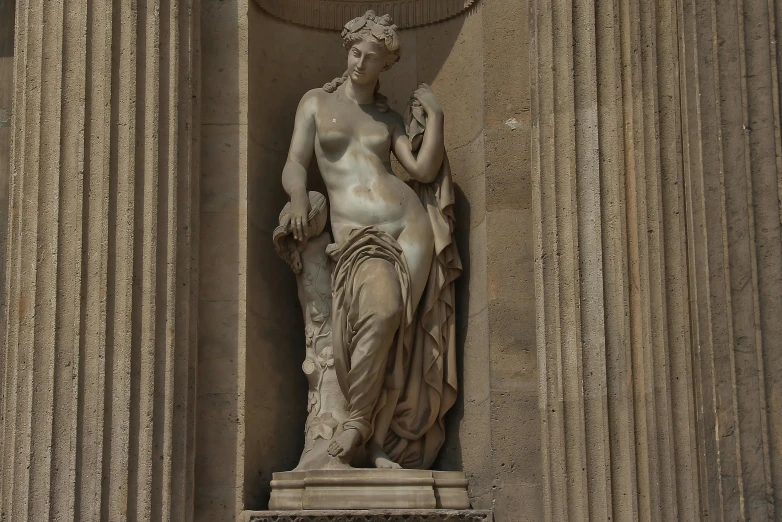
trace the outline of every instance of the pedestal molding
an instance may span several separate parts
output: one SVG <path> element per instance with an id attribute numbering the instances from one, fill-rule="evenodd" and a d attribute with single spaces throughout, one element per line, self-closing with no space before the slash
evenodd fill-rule
<path id="1" fill-rule="evenodd" d="M 355 469 L 338 469 L 280 472 L 273 474 L 270 508 L 274 510 L 324 510 L 345 508 L 366 510 L 373 509 L 466 509 L 470 507 L 466 476 L 460 472 L 452 472 L 400 469 Z"/>
<path id="2" fill-rule="evenodd" d="M 492 512 L 487 510 L 368 510 L 358 511 L 340 510 L 328 511 L 244 511 L 239 520 L 243 522 L 493 522 Z"/>

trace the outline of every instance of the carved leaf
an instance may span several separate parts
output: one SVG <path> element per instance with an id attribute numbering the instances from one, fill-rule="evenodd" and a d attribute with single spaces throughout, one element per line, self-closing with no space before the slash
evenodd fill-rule
<path id="1" fill-rule="evenodd" d="M 331 413 L 327 412 L 320 416 L 312 419 L 308 434 L 308 438 L 314 440 L 320 438 L 330 441 L 334 434 L 335 429 L 338 425 L 338 423 L 333 417 Z"/>

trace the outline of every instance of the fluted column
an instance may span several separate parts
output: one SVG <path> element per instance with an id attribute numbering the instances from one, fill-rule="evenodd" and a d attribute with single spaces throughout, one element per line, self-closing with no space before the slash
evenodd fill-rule
<path id="1" fill-rule="evenodd" d="M 11 126 L 13 79 L 14 31 L 14 2 L 8 0 L 0 1 L 0 318 L 4 317 L 6 302 L 4 285 L 8 222 L 8 194 L 11 160 L 10 156 L 11 144 Z M 4 321 L 0 320 L 0 391 L 3 385 L 5 349 Z"/>
<path id="2" fill-rule="evenodd" d="M 702 511 L 710 519 L 739 520 L 779 520 L 782 515 L 782 287 L 782 232 L 780 228 L 782 187 L 782 141 L 780 137 L 780 31 L 782 27 L 782 5 L 779 1 L 741 0 L 710 1 L 683 0 L 679 20 L 683 58 L 684 130 L 688 145 L 685 151 L 685 166 L 690 284 L 696 388 Z"/>
<path id="3" fill-rule="evenodd" d="M 689 325 L 684 204 L 681 158 L 676 2 L 672 0 L 532 0 L 531 7 L 532 158 L 539 391 L 542 425 L 545 520 L 549 521 L 606 520 L 694 520 L 698 515 L 696 448 Z"/>
<path id="4" fill-rule="evenodd" d="M 191 520 L 192 511 L 196 261 L 192 238 L 197 238 L 197 98 L 198 0 L 17 0 L 17 24 L 8 269 L 7 351 L 2 411 L 2 480 L 0 486 L 2 521 Z"/>

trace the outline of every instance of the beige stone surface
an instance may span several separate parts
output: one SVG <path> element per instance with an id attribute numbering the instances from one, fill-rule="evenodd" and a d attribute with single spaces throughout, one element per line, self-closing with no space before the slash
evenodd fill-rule
<path id="1" fill-rule="evenodd" d="M 386 0 L 382 2 L 362 0 L 256 0 L 259 6 L 267 12 L 279 19 L 305 26 L 340 31 L 345 21 L 361 15 L 369 9 L 373 9 L 392 15 L 400 28 L 407 28 L 439 22 L 458 15 L 473 6 L 477 0 Z"/>
<path id="2" fill-rule="evenodd" d="M 4 317 L 7 304 L 5 282 L 7 255 L 6 256 L 7 241 L 9 194 L 8 190 L 11 175 L 12 113 L 13 95 L 14 91 L 13 74 L 15 2 L 8 0 L 0 2 L 0 317 Z M 5 322 L 0 320 L 0 389 L 2 389 L 5 372 Z"/>
<path id="3" fill-rule="evenodd" d="M 535 204 L 537 322 L 543 430 L 545 511 L 547 520 L 572 520 L 587 512 L 591 518 L 670 520 L 774 518 L 772 500 L 778 496 L 776 438 L 779 428 L 775 347 L 782 339 L 771 316 L 778 309 L 780 277 L 779 192 L 778 74 L 776 56 L 769 3 L 722 3 L 706 7 L 690 2 L 630 2 L 619 6 L 540 1 L 533 6 L 533 184 Z"/>
<path id="4" fill-rule="evenodd" d="M 252 481 L 257 475 L 255 471 L 248 477 L 245 471 L 248 446 L 253 453 L 258 446 L 253 439 L 247 444 L 248 407 L 247 394 L 248 343 L 250 316 L 248 301 L 248 260 L 250 227 L 247 216 L 248 192 L 247 168 L 251 153 L 247 123 L 248 105 L 248 1 L 224 1 L 203 0 L 198 7 L 202 28 L 201 90 L 202 94 L 200 176 L 200 249 L 198 319 L 199 354 L 196 445 L 195 454 L 195 492 L 194 517 L 196 521 L 231 520 L 247 505 L 245 481 Z"/>
<path id="5" fill-rule="evenodd" d="M 534 3 L 532 91 L 533 151 L 533 201 L 535 216 L 535 285 L 543 452 L 544 512 L 547 520 L 569 520 L 587 515 L 591 518 L 651 519 L 655 520 L 694 519 L 698 510 L 693 493 L 698 481 L 691 460 L 696 451 L 691 435 L 694 425 L 692 393 L 673 394 L 676 384 L 689 378 L 687 367 L 670 360 L 672 352 L 685 355 L 676 362 L 687 361 L 689 338 L 675 335 L 687 315 L 685 285 L 667 286 L 684 270 L 681 225 L 681 171 L 675 157 L 661 155 L 663 147 L 677 148 L 676 119 L 676 44 L 674 3 L 630 2 L 619 7 L 574 1 Z"/>
<path id="6" fill-rule="evenodd" d="M 486 252 L 487 332 L 489 377 L 490 443 L 491 458 L 487 475 L 482 478 L 486 495 L 473 505 L 481 508 L 493 505 L 497 520 L 534 521 L 543 519 L 542 503 L 540 414 L 538 410 L 538 368 L 535 332 L 533 228 L 530 152 L 530 65 L 528 60 L 510 59 L 518 54 L 530 56 L 531 6 L 528 2 L 507 3 L 482 3 L 482 44 L 484 59 L 484 187 L 486 210 Z"/>
<path id="7" fill-rule="evenodd" d="M 248 511 L 243 513 L 238 522 L 369 522 L 407 522 L 411 520 L 418 522 L 492 522 L 493 518 L 490 510 L 407 510 L 378 509 L 374 510 L 327 510 L 259 512 Z"/>
<path id="8" fill-rule="evenodd" d="M 780 70 L 782 1 L 487 0 L 444 22 L 403 31 L 404 56 L 382 80 L 392 108 L 402 111 L 410 93 L 421 80 L 432 85 L 448 117 L 445 140 L 457 188 L 457 239 L 465 269 L 457 289 L 460 396 L 446 423 L 447 438 L 435 468 L 465 472 L 473 507 L 492 509 L 496 521 L 777 519 L 782 503 L 780 321 L 782 286 Z M 9 57 L 0 56 L 0 111 L 15 99 L 10 192 L 8 226 L 7 345 L 3 351 L 0 507 L 8 521 L 57 520 L 286 520 L 279 514 L 242 511 L 267 507 L 272 473 L 294 467 L 304 442 L 303 322 L 293 279 L 268 240 L 286 196 L 278 182 L 287 153 L 296 106 L 304 92 L 343 73 L 339 33 L 285 23 L 248 0 L 166 2 L 17 0 L 15 85 L 7 90 Z M 0 13 L 0 42 L 8 38 L 9 17 Z"/>
<path id="9" fill-rule="evenodd" d="M 133 8 L 129 3 L 19 0 L 17 6 L 12 166 L 8 255 L 6 360 L 2 410 L 0 510 L 2 520 L 191 520 L 193 511 L 193 457 L 195 396 L 198 205 L 198 81 L 198 2 L 167 3 L 159 9 Z"/>
<path id="10" fill-rule="evenodd" d="M 272 482 L 272 493 L 269 509 L 277 511 L 320 510 L 338 509 L 350 510 L 403 509 L 407 510 L 430 509 L 454 510 L 469 509 L 470 505 L 467 489 L 467 480 L 462 472 L 443 472 L 419 470 L 343 469 L 327 469 L 275 473 Z"/>
<path id="11" fill-rule="evenodd" d="M 307 88 L 304 80 L 296 79 L 294 67 L 297 45 L 286 44 L 280 27 L 267 17 L 254 2 L 249 2 L 248 77 L 251 93 L 258 93 L 248 98 L 248 163 L 246 167 L 248 216 L 251 227 L 248 236 L 248 283 L 247 364 L 244 369 L 247 384 L 246 407 L 247 444 L 243 459 L 246 473 L 244 509 L 261 509 L 268 505 L 272 472 L 295 468 L 304 443 L 303 427 L 306 416 L 307 383 L 301 371 L 304 341 L 304 329 L 301 310 L 296 293 L 296 282 L 285 262 L 276 255 L 271 237 L 286 196 L 279 181 L 287 153 L 287 143 L 292 132 L 292 121 L 280 116 L 286 107 L 295 113 L 297 89 L 299 98 Z M 305 41 L 295 28 L 294 42 Z"/>
<path id="12" fill-rule="evenodd" d="M 690 328 L 692 339 L 691 381 L 696 401 L 694 433 L 689 434 L 699 449 L 699 461 L 692 465 L 700 480 L 692 496 L 699 499 L 702 512 L 730 519 L 778 519 L 782 514 L 782 370 L 780 354 L 782 343 L 782 232 L 780 225 L 782 206 L 782 148 L 780 144 L 779 62 L 780 4 L 750 1 L 715 4 L 703 11 L 687 0 L 678 15 L 682 31 L 680 43 L 685 49 L 681 62 L 684 147 L 683 183 L 687 242 L 688 284 Z"/>

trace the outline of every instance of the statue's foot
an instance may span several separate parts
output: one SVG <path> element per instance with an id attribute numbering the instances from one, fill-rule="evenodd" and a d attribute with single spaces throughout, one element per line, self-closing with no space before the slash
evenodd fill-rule
<path id="1" fill-rule="evenodd" d="M 333 457 L 345 458 L 349 457 L 352 452 L 359 443 L 359 432 L 355 429 L 348 429 L 341 434 L 330 443 L 328 450 L 329 455 Z"/>
<path id="2" fill-rule="evenodd" d="M 391 460 L 385 452 L 374 444 L 372 444 L 368 450 L 369 452 L 369 460 L 377 469 L 402 469 L 402 466 Z"/>

